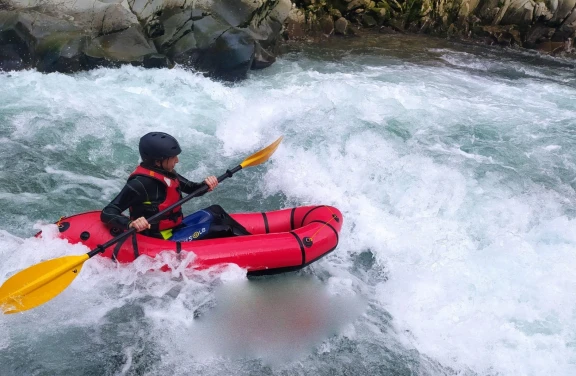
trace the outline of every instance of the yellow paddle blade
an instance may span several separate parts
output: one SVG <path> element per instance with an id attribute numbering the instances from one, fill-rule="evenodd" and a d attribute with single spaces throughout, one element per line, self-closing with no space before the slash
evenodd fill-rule
<path id="1" fill-rule="evenodd" d="M 81 270 L 83 263 L 90 257 L 86 254 L 77 256 L 67 256 L 49 260 L 40 263 L 23 270 L 6 280 L 0 288 L 0 309 L 6 314 L 14 313 L 27 310 L 40 305 L 50 300 L 60 293 L 71 283 Z"/>
<path id="2" fill-rule="evenodd" d="M 243 161 L 240 165 L 243 168 L 250 166 L 255 166 L 260 164 L 266 162 L 275 151 L 283 139 L 283 135 L 274 142 L 265 148 L 250 156 Z"/>

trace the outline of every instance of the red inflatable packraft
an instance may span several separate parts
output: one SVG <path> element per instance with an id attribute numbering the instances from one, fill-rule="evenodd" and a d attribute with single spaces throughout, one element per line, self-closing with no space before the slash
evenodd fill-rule
<path id="1" fill-rule="evenodd" d="M 214 239 L 198 240 L 187 242 L 176 242 L 135 234 L 124 239 L 106 249 L 101 255 L 112 258 L 122 263 L 133 262 L 139 255 L 146 255 L 153 258 L 161 252 L 168 251 L 185 256 L 188 251 L 194 253 L 195 257 L 188 267 L 202 269 L 221 264 L 233 263 L 247 270 L 250 275 L 272 274 L 296 270 L 308 265 L 334 250 L 338 244 L 340 231 L 343 223 L 343 217 L 339 210 L 330 206 L 305 206 L 288 209 L 257 213 L 238 213 L 230 215 L 252 235 Z M 121 233 L 118 229 L 107 227 L 100 219 L 100 211 L 93 211 L 62 218 L 58 223 L 61 238 L 66 239 L 71 243 L 81 243 L 93 250 Z"/>

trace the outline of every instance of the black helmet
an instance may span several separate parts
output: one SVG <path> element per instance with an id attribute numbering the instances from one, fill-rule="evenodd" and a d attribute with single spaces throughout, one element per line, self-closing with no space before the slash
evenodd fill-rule
<path id="1" fill-rule="evenodd" d="M 181 149 L 177 140 L 172 136 L 166 133 L 160 132 L 151 132 L 141 137 L 139 144 L 139 152 L 143 161 L 148 161 L 161 160 L 176 156 L 181 153 Z"/>

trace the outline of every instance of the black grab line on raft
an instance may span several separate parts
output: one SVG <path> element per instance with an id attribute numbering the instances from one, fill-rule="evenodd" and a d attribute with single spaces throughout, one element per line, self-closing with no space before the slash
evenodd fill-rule
<path id="1" fill-rule="evenodd" d="M 296 208 L 292 208 L 290 216 L 290 222 L 291 230 L 294 230 L 295 228 L 295 222 L 294 224 L 295 219 L 294 219 Z"/>
<path id="2" fill-rule="evenodd" d="M 302 220 L 301 223 L 300 227 L 302 227 L 304 224 L 306 217 L 313 211 L 317 209 L 325 207 L 325 205 L 320 205 L 322 206 L 317 206 L 311 209 L 304 215 Z"/>
<path id="3" fill-rule="evenodd" d="M 179 254 L 181 253 L 182 249 L 182 247 L 181 242 L 177 241 L 176 244 L 176 253 Z"/>
<path id="4" fill-rule="evenodd" d="M 132 243 L 134 254 L 135 259 L 139 257 L 138 243 L 137 242 L 136 233 L 133 233 L 132 236 Z"/>
<path id="5" fill-rule="evenodd" d="M 305 256 L 306 256 L 303 242 L 302 241 L 297 234 L 291 231 L 290 230 L 290 234 L 292 234 L 297 240 L 301 251 L 302 257 L 302 265 L 306 264 L 305 263 Z"/>
<path id="6" fill-rule="evenodd" d="M 115 261 L 117 261 L 117 256 L 122 246 L 127 239 L 128 238 L 124 238 L 118 242 L 115 247 L 112 254 L 111 258 Z"/>
<path id="7" fill-rule="evenodd" d="M 324 221 L 319 220 L 315 220 L 310 222 L 311 223 L 320 223 L 327 226 L 331 228 L 335 234 L 336 238 L 336 244 L 340 243 L 339 242 L 339 235 L 335 228 L 329 223 Z"/>
<path id="8" fill-rule="evenodd" d="M 114 261 L 117 261 L 117 257 L 122 246 L 128 238 L 129 237 L 126 237 L 118 242 L 115 247 L 111 257 Z M 131 237 L 134 254 L 134 255 L 136 259 L 139 255 L 138 245 L 137 242 L 136 233 L 133 233 Z"/>
<path id="9" fill-rule="evenodd" d="M 266 213 L 262 212 L 261 215 L 262 213 L 265 229 L 265 233 L 268 234 L 269 232 L 269 225 Z"/>

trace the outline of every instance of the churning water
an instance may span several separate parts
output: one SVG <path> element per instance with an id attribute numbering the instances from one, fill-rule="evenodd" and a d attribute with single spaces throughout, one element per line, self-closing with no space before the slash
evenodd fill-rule
<path id="1" fill-rule="evenodd" d="M 48 258 L 88 252 L 85 247 L 56 240 L 54 223 L 60 216 L 102 208 L 115 196 L 138 161 L 137 142 L 142 134 L 158 129 L 175 135 L 184 147 L 177 170 L 196 182 L 211 174 L 219 175 L 282 134 L 286 139 L 268 163 L 239 173 L 208 194 L 185 205 L 186 213 L 217 202 L 230 212 L 264 211 L 300 205 L 323 204 L 338 206 L 345 218 L 339 247 L 330 255 L 296 274 L 250 280 L 236 267 L 190 273 L 168 254 L 161 260 L 139 259 L 133 265 L 121 265 L 99 258 L 90 260 L 70 287 L 49 303 L 25 313 L 0 316 L 0 374 L 11 375 L 575 375 L 576 371 L 576 75 L 573 62 L 526 53 L 452 44 L 439 40 L 396 36 L 337 41 L 285 54 L 273 67 L 252 74 L 249 80 L 229 86 L 184 70 L 103 69 L 71 75 L 24 72 L 0 73 L 0 283 L 19 270 Z M 173 273 L 148 271 L 165 262 L 173 263 Z M 46 233 L 43 239 L 32 238 L 40 228 Z"/>

